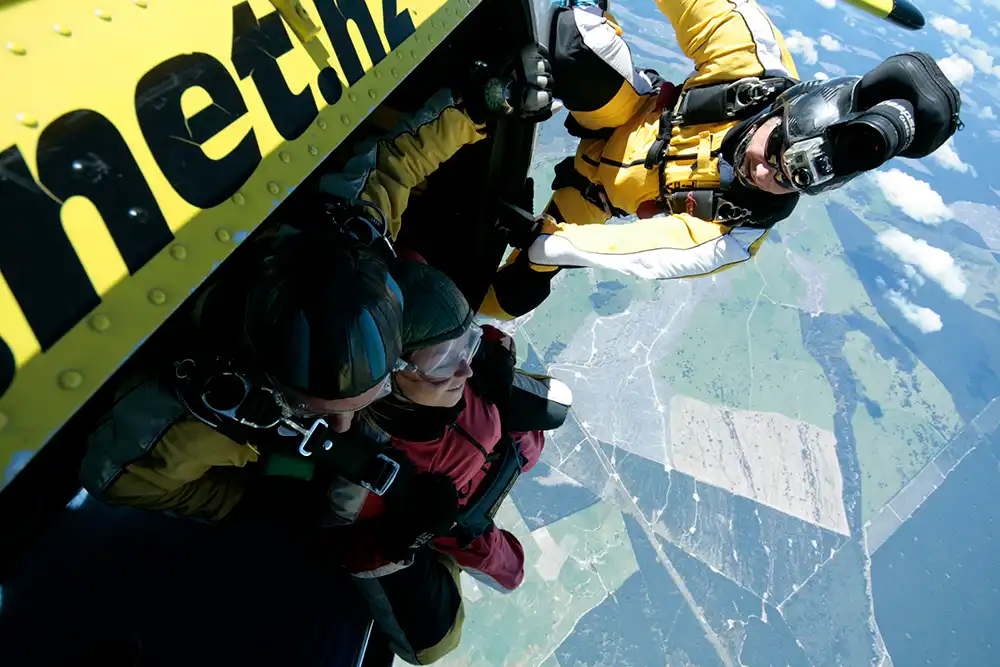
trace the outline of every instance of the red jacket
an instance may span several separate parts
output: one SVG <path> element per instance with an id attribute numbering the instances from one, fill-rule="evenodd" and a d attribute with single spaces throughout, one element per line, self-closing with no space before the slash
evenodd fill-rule
<path id="1" fill-rule="evenodd" d="M 392 445 L 402 451 L 414 465 L 416 472 L 443 473 L 452 479 L 459 493 L 461 507 L 471 497 L 486 475 L 483 453 L 453 426 L 447 426 L 442 437 L 429 441 L 414 441 L 392 438 Z M 495 528 L 463 548 L 459 548 L 455 539 L 440 537 L 432 542 L 434 548 L 453 557 L 464 569 L 485 575 L 504 589 L 511 590 L 520 585 L 524 575 L 524 556 L 522 546 L 514 535 L 505 530 Z M 384 510 L 382 498 L 364 491 L 360 508 L 347 508 L 349 501 L 333 511 L 344 520 L 357 522 L 353 529 L 341 534 L 349 539 L 338 540 L 337 551 L 343 565 L 356 576 L 381 576 L 400 569 L 404 565 L 394 563 L 386 556 L 374 530 L 366 530 L 365 521 L 380 515 Z M 482 399 L 467 385 L 464 392 L 465 407 L 457 416 L 455 424 L 470 435 L 490 454 L 501 438 L 500 416 L 497 408 Z M 528 470 L 538 461 L 544 442 L 544 434 L 540 431 L 510 434 L 520 443 L 522 453 L 527 460 L 524 470 Z"/>

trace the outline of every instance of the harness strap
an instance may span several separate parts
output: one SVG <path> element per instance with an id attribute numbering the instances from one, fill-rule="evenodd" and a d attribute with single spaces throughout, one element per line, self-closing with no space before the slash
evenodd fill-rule
<path id="1" fill-rule="evenodd" d="M 704 220 L 715 221 L 731 226 L 737 226 L 751 220 L 751 211 L 747 209 L 736 205 L 724 198 L 719 191 L 710 189 L 704 190 L 691 190 L 679 191 L 668 194 L 661 198 L 667 210 L 673 213 L 685 213 Z"/>
<path id="2" fill-rule="evenodd" d="M 736 81 L 691 88 L 682 93 L 673 112 L 672 123 L 688 125 L 723 122 L 748 118 L 759 112 L 779 95 L 796 83 L 792 79 L 781 77 L 760 78 L 756 77 L 747 77 Z"/>
<path id="3" fill-rule="evenodd" d="M 649 170 L 663 163 L 673 127 L 680 125 L 693 125 L 741 120 L 751 117 L 773 101 L 783 91 L 795 84 L 793 80 L 779 77 L 760 79 L 755 76 L 738 80 L 688 89 L 675 97 L 672 90 L 662 87 L 659 102 L 661 113 L 657 137 L 647 153 L 643 165 Z"/>
<path id="4" fill-rule="evenodd" d="M 625 217 L 629 214 L 625 211 L 612 205 L 605 189 L 602 185 L 592 182 L 577 171 L 574 166 L 575 158 L 569 157 L 557 164 L 554 169 L 555 175 L 551 185 L 553 191 L 566 187 L 571 187 L 580 192 L 584 199 L 603 211 L 609 217 Z"/>
<path id="5" fill-rule="evenodd" d="M 673 128 L 677 126 L 725 122 L 749 118 L 761 111 L 779 95 L 797 82 L 783 77 L 763 78 L 749 77 L 744 79 L 688 89 L 680 94 L 671 108 L 669 100 L 661 96 L 661 111 L 657 136 L 647 152 L 644 162 L 645 169 L 659 168 L 658 176 L 659 196 L 656 203 L 659 208 L 674 213 L 688 213 L 702 219 L 716 221 L 735 226 L 751 220 L 751 211 L 735 205 L 723 197 L 723 191 L 718 188 L 669 192 L 666 181 L 666 164 L 671 158 L 667 153 Z M 698 159 L 698 156 L 677 156 L 686 159 Z"/>
<path id="6" fill-rule="evenodd" d="M 400 463 L 386 454 L 394 449 L 372 437 L 352 432 L 347 434 L 335 433 L 321 416 L 308 423 L 285 417 L 273 392 L 230 368 L 228 364 L 218 359 L 197 362 L 187 359 L 177 365 L 176 396 L 192 415 L 237 442 L 257 447 L 267 452 L 306 459 L 335 470 L 338 474 L 378 495 L 383 495 L 393 486 L 400 471 Z"/>
<path id="7" fill-rule="evenodd" d="M 450 534 L 459 541 L 460 546 L 466 546 L 491 528 L 497 511 L 519 477 L 526 461 L 517 442 L 509 435 L 505 434 L 495 447 L 490 458 L 490 466 L 475 492 L 462 509 Z"/>

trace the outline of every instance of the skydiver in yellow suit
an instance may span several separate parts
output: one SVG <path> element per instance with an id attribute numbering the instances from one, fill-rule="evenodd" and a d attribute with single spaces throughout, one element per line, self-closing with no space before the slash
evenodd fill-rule
<path id="1" fill-rule="evenodd" d="M 800 195 L 832 189 L 896 156 L 923 158 L 941 146 L 959 127 L 960 96 L 929 55 L 919 53 L 894 55 L 864 76 L 798 83 L 798 72 L 779 31 L 755 0 L 658 0 L 658 6 L 674 26 L 680 47 L 696 66 L 680 90 L 660 80 L 654 71 L 636 68 L 618 25 L 602 0 L 571 0 L 554 15 L 549 48 L 554 95 L 571 111 L 566 127 L 581 140 L 575 157 L 557 166 L 553 197 L 533 234 L 498 273 L 480 312 L 502 318 L 528 313 L 548 295 L 551 278 L 562 268 L 596 267 L 656 280 L 709 275 L 754 257 L 771 226 L 791 214 Z M 636 214 L 639 222 L 605 226 L 607 219 Z"/>
<path id="2" fill-rule="evenodd" d="M 636 67 L 617 23 L 600 0 L 565 0 L 553 18 L 548 62 L 538 49 L 526 48 L 517 69 L 511 112 L 531 122 L 547 118 L 553 93 L 569 110 L 568 130 L 581 138 L 576 156 L 557 166 L 553 197 L 543 215 L 508 237 L 518 249 L 497 273 L 479 313 L 507 319 L 530 311 L 548 295 L 552 278 L 563 268 L 596 267 L 654 280 L 710 275 L 754 257 L 771 226 L 790 215 L 800 196 L 834 188 L 896 156 L 920 159 L 940 147 L 959 127 L 960 96 L 931 57 L 917 52 L 892 56 L 865 75 L 799 83 L 797 70 L 778 30 L 755 0 L 657 0 L 675 29 L 680 47 L 694 61 L 695 70 L 679 90 L 652 71 Z M 362 142 L 343 168 L 322 178 L 321 189 L 339 198 L 371 201 L 384 212 L 394 239 L 413 189 L 464 146 L 486 138 L 482 91 L 441 89 L 419 111 L 400 117 L 393 127 Z M 636 214 L 641 220 L 629 224 L 603 225 L 608 219 Z"/>

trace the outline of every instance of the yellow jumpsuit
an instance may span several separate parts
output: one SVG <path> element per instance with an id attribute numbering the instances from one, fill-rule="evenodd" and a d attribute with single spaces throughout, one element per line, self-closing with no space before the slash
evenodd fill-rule
<path id="1" fill-rule="evenodd" d="M 655 91 L 648 77 L 632 66 L 628 48 L 612 15 L 578 6 L 565 13 L 579 47 L 591 52 L 578 82 L 555 81 L 576 123 L 585 130 L 606 130 L 607 138 L 581 140 L 574 163 L 575 172 L 604 189 L 610 206 L 597 207 L 572 186 L 556 190 L 548 210 L 560 219 L 546 218 L 540 237 L 527 250 L 531 270 L 527 280 L 495 281 L 479 312 L 504 319 L 525 312 L 508 304 L 525 301 L 521 292 L 543 288 L 541 298 L 526 297 L 532 308 L 547 294 L 550 277 L 561 267 L 607 268 L 648 279 L 684 278 L 711 274 L 753 257 L 767 232 L 766 226 L 730 226 L 684 213 L 662 215 L 628 224 L 604 226 L 615 208 L 629 215 L 659 195 L 659 166 L 647 170 L 642 163 L 659 132 L 660 118 Z M 395 239 L 412 190 L 465 145 L 484 139 L 483 126 L 473 122 L 456 104 L 448 90 L 440 90 L 421 111 L 403 119 L 390 130 L 363 142 L 340 172 L 323 177 L 322 188 L 342 198 L 362 198 L 378 205 L 386 214 Z M 799 78 L 781 34 L 754 0 L 658 0 L 658 5 L 674 26 L 680 47 L 695 63 L 695 72 L 684 82 L 684 89 L 756 76 Z M 720 181 L 718 150 L 735 121 L 700 125 L 680 125 L 672 128 L 664 184 L 668 191 L 719 187 Z M 585 105 L 575 103 L 586 96 L 604 95 L 604 99 Z"/>
<path id="2" fill-rule="evenodd" d="M 559 220 L 547 217 L 541 235 L 527 250 L 531 270 L 550 273 L 561 267 L 588 267 L 612 269 L 642 278 L 663 279 L 694 277 L 713 273 L 753 257 L 768 230 L 751 226 L 731 227 L 684 213 L 664 214 L 628 224 L 604 225 L 612 211 L 589 202 L 574 186 L 556 190 L 548 211 L 558 211 Z M 659 195 L 659 165 L 650 170 L 642 165 L 659 132 L 660 117 L 655 94 L 645 86 L 641 72 L 630 67 L 630 56 L 612 15 L 576 6 L 571 11 L 575 39 L 618 73 L 622 85 L 603 102 L 581 111 L 566 103 L 577 124 L 585 130 L 613 129 L 608 138 L 581 139 L 573 168 L 588 181 L 603 187 L 610 205 L 628 214 Z M 755 0 L 658 0 L 658 5 L 674 27 L 680 48 L 694 61 L 695 70 L 684 83 L 684 89 L 757 76 L 799 77 L 781 34 Z M 728 131 L 738 123 L 732 122 L 674 126 L 670 136 L 664 182 L 667 191 L 711 188 L 720 185 L 718 152 Z M 500 318 L 518 314 L 503 305 L 518 300 L 500 290 L 500 281 L 496 281 L 480 311 Z M 567 85 L 555 67 L 557 94 L 569 98 L 559 90 Z M 503 285 L 507 290 L 518 289 L 517 281 Z"/>

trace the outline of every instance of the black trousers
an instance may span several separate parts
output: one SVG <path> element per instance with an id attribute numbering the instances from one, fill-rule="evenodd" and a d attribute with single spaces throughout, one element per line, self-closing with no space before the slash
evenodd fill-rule
<path id="1" fill-rule="evenodd" d="M 405 568 L 377 578 L 355 578 L 355 582 L 366 600 L 377 627 L 389 639 L 389 644 L 395 654 L 411 664 L 424 665 L 433 663 L 453 650 L 460 642 L 464 615 L 459 578 L 460 570 L 453 560 L 428 548 L 424 548 L 416 553 L 412 564 Z"/>

